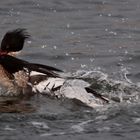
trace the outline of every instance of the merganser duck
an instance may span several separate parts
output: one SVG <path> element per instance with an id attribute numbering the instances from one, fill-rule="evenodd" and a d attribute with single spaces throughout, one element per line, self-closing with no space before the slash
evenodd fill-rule
<path id="1" fill-rule="evenodd" d="M 75 99 L 81 102 L 90 107 L 95 107 L 99 105 L 98 103 L 100 102 L 100 105 L 109 102 L 109 100 L 103 96 L 94 91 L 90 88 L 90 84 L 82 80 L 78 79 L 63 78 L 60 73 L 61 72 L 62 74 L 62 71 L 56 68 L 50 66 L 39 64 L 34 63 L 30 63 L 21 59 L 14 57 L 14 53 L 21 51 L 24 45 L 24 41 L 30 37 L 30 36 L 26 31 L 26 29 L 15 29 L 17 30 L 10 31 L 6 33 L 2 40 L 0 50 L 0 73 L 1 75 L 0 84 L 3 89 L 6 89 L 6 92 L 2 93 L 1 91 L 0 95 L 3 96 L 19 96 L 21 95 L 26 96 L 31 95 L 37 93 L 48 95 L 48 96 L 62 98 Z M 80 86 L 82 85 L 83 87 Z"/>

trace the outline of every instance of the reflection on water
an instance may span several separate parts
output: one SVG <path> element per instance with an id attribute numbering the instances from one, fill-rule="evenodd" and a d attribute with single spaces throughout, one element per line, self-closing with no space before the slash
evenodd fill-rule
<path id="1" fill-rule="evenodd" d="M 24 100 L 18 98 L 10 97 L 11 98 L 5 97 L 1 97 L 0 100 L 0 113 L 30 113 L 35 111 L 35 108 L 30 104 L 32 103 L 27 102 L 24 98 Z"/>

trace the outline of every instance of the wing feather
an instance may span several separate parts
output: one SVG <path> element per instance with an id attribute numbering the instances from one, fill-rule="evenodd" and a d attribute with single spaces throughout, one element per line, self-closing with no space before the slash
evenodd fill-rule
<path id="1" fill-rule="evenodd" d="M 53 71 L 61 71 L 57 69 L 49 66 L 47 66 L 40 64 L 30 63 L 26 61 L 16 58 L 12 56 L 7 55 L 3 55 L 1 56 L 0 57 L 0 63 L 7 71 L 8 72 L 11 74 L 15 74 L 14 73 L 24 69 L 27 69 L 29 72 L 34 71 L 38 72 L 43 73 L 50 77 L 59 77 L 59 75 Z"/>

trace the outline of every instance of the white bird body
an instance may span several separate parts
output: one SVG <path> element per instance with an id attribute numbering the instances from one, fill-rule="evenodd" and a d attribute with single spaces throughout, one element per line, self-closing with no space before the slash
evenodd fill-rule
<path id="1" fill-rule="evenodd" d="M 90 84 L 89 83 L 82 80 L 76 79 L 70 79 L 72 80 L 61 78 L 49 78 L 45 80 L 40 82 L 37 84 L 32 86 L 33 92 L 38 92 L 45 95 L 45 94 L 48 95 L 53 96 L 59 98 L 75 99 L 79 101 L 87 106 L 94 108 L 98 106 L 102 106 L 104 101 L 102 99 L 98 98 L 92 93 L 88 93 L 85 88 L 90 86 Z M 57 89 L 59 90 L 54 90 Z"/>

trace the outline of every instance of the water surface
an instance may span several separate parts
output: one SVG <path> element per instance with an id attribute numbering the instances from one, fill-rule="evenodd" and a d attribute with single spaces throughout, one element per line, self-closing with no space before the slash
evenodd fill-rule
<path id="1" fill-rule="evenodd" d="M 88 81 L 95 85 L 94 80 L 97 82 L 98 87 L 95 88 L 101 93 L 115 95 L 123 102 L 95 109 L 90 109 L 76 104 L 70 101 L 68 101 L 48 99 L 44 97 L 34 97 L 30 100 L 22 104 L 24 106 L 16 113 L 1 113 L 0 118 L 0 139 L 25 139 L 25 138 L 46 140 L 44 139 L 63 139 L 74 140 L 82 139 L 93 140 L 91 139 L 99 140 L 110 139 L 119 140 L 140 139 L 140 121 L 139 88 L 140 68 L 139 64 L 140 52 L 139 46 L 140 42 L 140 20 L 139 16 L 140 10 L 140 0 L 80 0 L 36 0 L 0 0 L 0 21 L 1 32 L 0 37 L 2 38 L 6 31 L 18 28 L 27 28 L 32 37 L 26 42 L 24 50 L 19 57 L 32 62 L 36 62 L 57 67 L 68 72 L 73 73 L 76 77 L 81 76 L 88 78 Z M 106 75 L 106 78 L 99 81 L 98 80 L 102 75 Z M 30 109 L 31 113 L 21 111 L 24 109 Z M 17 103 L 15 107 L 21 105 Z M 96 72 L 97 76 L 93 73 Z"/>

